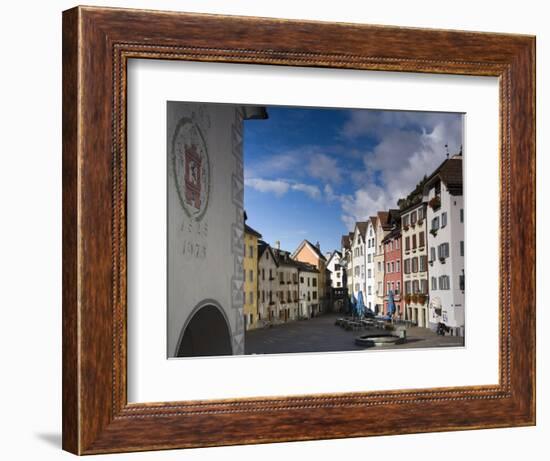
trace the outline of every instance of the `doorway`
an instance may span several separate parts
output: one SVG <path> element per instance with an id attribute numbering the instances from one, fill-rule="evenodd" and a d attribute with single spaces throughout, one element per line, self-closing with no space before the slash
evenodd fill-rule
<path id="1" fill-rule="evenodd" d="M 231 336 L 229 327 L 225 318 L 219 308 L 213 305 L 206 305 L 198 310 L 192 317 L 185 328 L 177 353 L 177 357 L 192 357 L 209 356 L 232 355 Z"/>

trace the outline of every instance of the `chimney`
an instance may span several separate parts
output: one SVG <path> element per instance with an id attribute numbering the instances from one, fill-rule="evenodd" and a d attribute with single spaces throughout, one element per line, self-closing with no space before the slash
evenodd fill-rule
<path id="1" fill-rule="evenodd" d="M 278 240 L 276 241 L 275 242 L 275 246 L 277 250 L 280 250 L 280 241 Z"/>
<path id="2" fill-rule="evenodd" d="M 320 252 L 320 244 L 318 240 L 316 243 L 316 247 Z"/>

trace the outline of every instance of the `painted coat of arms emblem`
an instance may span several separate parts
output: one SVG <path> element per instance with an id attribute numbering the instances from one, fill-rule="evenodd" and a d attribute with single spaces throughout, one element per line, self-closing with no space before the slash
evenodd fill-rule
<path id="1" fill-rule="evenodd" d="M 176 187 L 181 206 L 189 217 L 199 221 L 207 209 L 210 187 L 210 168 L 206 144 L 199 126 L 191 119 L 183 117 L 179 122 L 176 128 L 172 142 L 172 160 Z"/>

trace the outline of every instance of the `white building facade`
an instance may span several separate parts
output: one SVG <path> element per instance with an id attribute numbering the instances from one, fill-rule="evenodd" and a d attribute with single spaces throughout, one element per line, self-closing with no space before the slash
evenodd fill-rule
<path id="1" fill-rule="evenodd" d="M 244 273 L 243 154 L 242 150 L 243 122 L 248 118 L 265 118 L 265 109 L 244 106 L 177 102 L 168 102 L 167 107 L 167 248 L 167 293 L 168 311 L 167 344 L 168 356 L 175 357 L 240 354 L 244 353 L 244 332 L 243 299 Z M 205 334 L 198 334 L 204 331 L 204 325 L 210 325 Z"/>
<path id="2" fill-rule="evenodd" d="M 330 284 L 331 288 L 336 289 L 343 288 L 344 269 L 343 264 L 342 255 L 340 251 L 334 250 L 327 259 L 327 268 L 330 273 Z"/>
<path id="3" fill-rule="evenodd" d="M 301 262 L 297 262 L 298 269 L 299 291 L 299 317 L 303 319 L 308 319 L 313 317 L 321 312 L 319 300 L 319 270 L 313 265 Z"/>
<path id="4" fill-rule="evenodd" d="M 278 270 L 277 273 L 277 311 L 278 313 L 277 322 L 286 322 L 290 320 L 294 320 L 299 317 L 298 274 L 298 267 L 296 263 L 291 257 L 289 252 L 275 248 L 273 253 L 277 261 Z"/>
<path id="5" fill-rule="evenodd" d="M 364 298 L 366 291 L 366 245 L 365 238 L 367 223 L 365 222 L 357 222 L 355 226 L 353 238 L 351 245 L 352 257 L 353 289 L 352 293 L 356 300 L 360 291 L 362 292 Z"/>
<path id="6" fill-rule="evenodd" d="M 353 254 L 351 246 L 353 241 L 353 233 L 346 234 L 348 235 L 343 235 L 341 240 L 342 248 L 342 265 L 345 271 L 344 278 L 345 287 L 347 291 L 348 300 L 353 293 Z"/>
<path id="7" fill-rule="evenodd" d="M 376 266 L 374 261 L 376 253 L 376 239 L 377 217 L 370 217 L 367 223 L 365 249 L 365 256 L 366 260 L 365 264 L 366 286 L 364 294 L 365 298 L 365 305 L 369 310 L 374 311 L 375 303 L 375 293 L 376 289 L 375 276 Z"/>
<path id="8" fill-rule="evenodd" d="M 270 322 L 279 317 L 277 300 L 278 282 L 278 266 L 276 258 L 271 247 L 265 242 L 261 241 L 258 246 L 258 307 L 259 321 L 260 325 Z"/>
<path id="9" fill-rule="evenodd" d="M 428 230 L 428 261 L 429 283 L 429 323 L 432 328 L 440 322 L 444 323 L 454 335 L 463 336 L 465 317 L 464 294 L 464 205 L 462 187 L 462 155 L 458 154 L 445 161 L 428 179 L 424 189 L 424 199 L 428 204 L 427 210 Z"/>

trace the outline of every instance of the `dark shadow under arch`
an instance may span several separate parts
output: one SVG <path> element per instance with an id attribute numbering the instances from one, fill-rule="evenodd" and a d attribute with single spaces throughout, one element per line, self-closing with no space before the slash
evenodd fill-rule
<path id="1" fill-rule="evenodd" d="M 206 305 L 197 310 L 186 326 L 181 339 L 177 352 L 177 357 L 190 357 L 211 356 L 232 355 L 231 336 L 230 330 L 226 320 L 219 308 L 213 305 Z"/>

